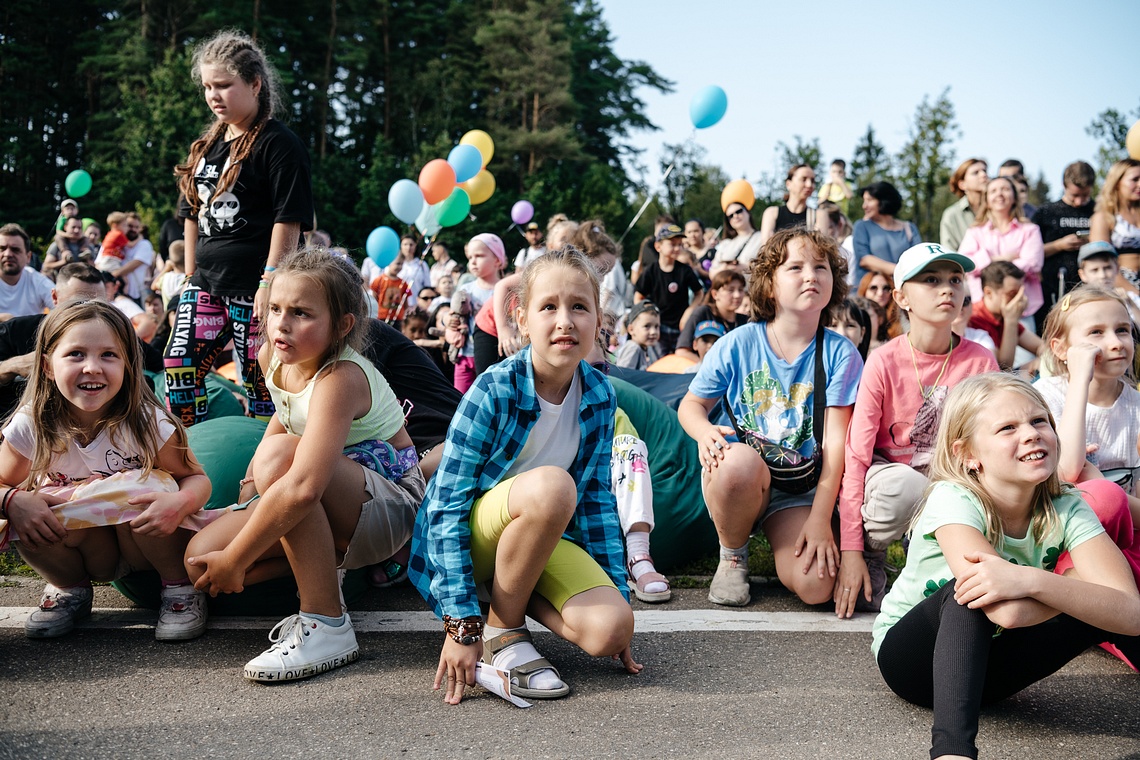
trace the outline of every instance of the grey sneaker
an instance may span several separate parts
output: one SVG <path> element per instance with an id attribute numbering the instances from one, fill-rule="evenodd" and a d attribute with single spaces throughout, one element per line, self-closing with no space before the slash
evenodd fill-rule
<path id="1" fill-rule="evenodd" d="M 30 638 L 50 638 L 62 636 L 73 630 L 77 621 L 91 615 L 93 592 L 90 586 L 61 589 L 49 584 L 45 588 L 40 602 L 39 609 L 31 613 L 25 624 L 25 635 Z"/>
<path id="2" fill-rule="evenodd" d="M 208 615 L 205 594 L 190 585 L 162 588 L 159 615 L 155 631 L 155 638 L 159 641 L 179 641 L 197 638 L 205 631 Z"/>
<path id="3" fill-rule="evenodd" d="M 886 560 L 886 551 L 877 551 L 865 550 L 863 554 L 870 578 L 872 590 L 872 600 L 869 604 L 860 592 L 855 610 L 863 612 L 879 612 L 883 598 L 885 597 L 887 581 Z"/>
<path id="4" fill-rule="evenodd" d="M 750 592 L 747 563 L 747 558 L 741 559 L 734 557 L 729 559 L 721 558 L 710 587 L 708 597 L 709 601 L 715 604 L 729 606 L 746 606 L 750 600 Z"/>

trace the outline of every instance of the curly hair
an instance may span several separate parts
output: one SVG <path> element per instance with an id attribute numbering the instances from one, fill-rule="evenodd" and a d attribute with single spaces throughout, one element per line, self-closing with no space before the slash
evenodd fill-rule
<path id="1" fill-rule="evenodd" d="M 787 259 L 790 242 L 801 239 L 815 248 L 816 256 L 827 261 L 833 278 L 832 291 L 829 301 L 821 314 L 821 319 L 826 319 L 826 315 L 846 298 L 848 265 L 834 238 L 824 233 L 802 227 L 796 227 L 777 231 L 761 248 L 756 258 L 751 262 L 750 271 L 749 297 L 752 305 L 753 319 L 760 321 L 770 321 L 775 318 L 777 309 L 775 298 L 775 272 Z"/>

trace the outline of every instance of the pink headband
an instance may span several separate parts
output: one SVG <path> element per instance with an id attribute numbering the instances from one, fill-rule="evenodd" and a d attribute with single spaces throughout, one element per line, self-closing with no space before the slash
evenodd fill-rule
<path id="1" fill-rule="evenodd" d="M 502 267 L 506 267 L 506 257 L 504 244 L 501 239 L 497 235 L 490 233 L 481 233 L 472 238 L 473 241 L 478 241 L 488 248 L 497 259 Z"/>

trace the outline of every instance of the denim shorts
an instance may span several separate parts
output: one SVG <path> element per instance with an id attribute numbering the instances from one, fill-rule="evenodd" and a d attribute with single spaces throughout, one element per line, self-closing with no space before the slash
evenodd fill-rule
<path id="1" fill-rule="evenodd" d="M 806 493 L 795 495 L 786 493 L 774 487 L 769 489 L 769 502 L 767 507 L 757 520 L 752 529 L 753 534 L 759 533 L 763 522 L 776 513 L 787 509 L 806 506 L 810 508 L 813 503 L 816 492 L 815 487 Z"/>

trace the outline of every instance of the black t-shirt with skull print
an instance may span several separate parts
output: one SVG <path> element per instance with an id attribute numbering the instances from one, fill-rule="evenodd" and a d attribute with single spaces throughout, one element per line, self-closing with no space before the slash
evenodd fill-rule
<path id="1" fill-rule="evenodd" d="M 219 139 L 196 166 L 195 181 L 201 205 L 197 217 L 199 234 L 195 255 L 196 271 L 192 281 L 214 296 L 240 296 L 254 293 L 268 257 L 272 228 L 275 223 L 300 223 L 302 232 L 311 229 L 314 215 L 310 158 L 305 146 L 293 132 L 276 120 L 269 120 L 255 143 L 250 156 L 244 161 L 235 186 L 218 193 L 216 187 L 228 161 L 231 143 Z M 180 204 L 180 216 L 194 218 L 184 197 Z"/>

